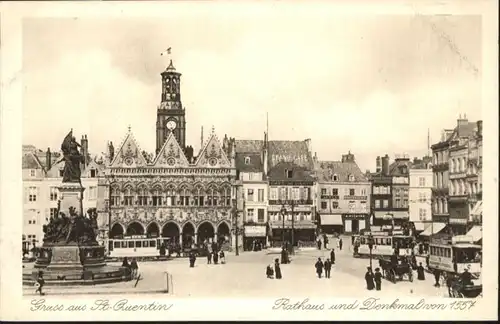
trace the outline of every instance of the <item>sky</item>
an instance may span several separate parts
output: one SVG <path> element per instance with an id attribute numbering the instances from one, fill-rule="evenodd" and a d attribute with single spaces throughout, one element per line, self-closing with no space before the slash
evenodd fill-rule
<path id="1" fill-rule="evenodd" d="M 427 134 L 429 128 L 431 144 L 439 141 L 442 129 L 455 127 L 460 114 L 465 114 L 470 121 L 481 119 L 481 16 L 475 16 L 359 15 L 353 16 L 309 15 L 303 12 L 270 10 L 255 16 L 214 12 L 202 14 L 198 11 L 159 18 L 30 18 L 23 21 L 23 144 L 31 144 L 41 149 L 58 150 L 63 138 L 72 127 L 77 138 L 87 133 L 91 154 L 102 154 L 111 140 L 116 149 L 124 138 L 129 125 L 141 148 L 149 152 L 155 149 L 156 108 L 160 104 L 161 88 L 160 74 L 168 64 L 168 58 L 160 55 L 167 47 L 172 47 L 172 58 L 177 71 L 182 73 L 181 92 L 187 120 L 187 143 L 198 151 L 200 146 L 200 128 L 204 126 L 205 140 L 213 125 L 220 139 L 226 134 L 237 139 L 263 139 L 267 114 L 270 140 L 312 140 L 312 148 L 320 160 L 338 160 L 350 150 L 362 170 L 375 170 L 375 156 L 408 153 L 411 157 L 427 154 Z"/>

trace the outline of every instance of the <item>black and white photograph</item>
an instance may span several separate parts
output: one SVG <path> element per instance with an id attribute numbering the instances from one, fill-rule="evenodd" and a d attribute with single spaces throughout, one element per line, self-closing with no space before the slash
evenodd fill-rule
<path id="1" fill-rule="evenodd" d="M 495 319 L 497 295 L 498 197 L 497 40 L 495 2 L 478 0 L 476 5 L 454 0 L 440 8 L 415 2 L 375 2 L 367 6 L 344 2 L 241 2 L 132 2 L 40 4 L 40 10 L 31 12 L 22 4 L 5 6 L 12 16 L 2 15 L 2 76 L 1 139 L 2 227 L 2 269 L 2 296 L 1 309 L 12 319 L 106 319 L 164 319 L 218 319 L 396 319 Z M 11 289 L 19 292 L 18 302 L 5 296 Z"/>

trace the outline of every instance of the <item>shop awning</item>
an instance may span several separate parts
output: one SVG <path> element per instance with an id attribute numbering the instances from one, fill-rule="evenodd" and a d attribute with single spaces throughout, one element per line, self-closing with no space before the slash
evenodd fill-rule
<path id="1" fill-rule="evenodd" d="M 466 235 L 467 236 L 472 238 L 473 240 L 473 242 L 477 242 L 482 239 L 482 227 L 480 226 L 473 226 Z"/>
<path id="2" fill-rule="evenodd" d="M 342 219 L 342 215 L 340 214 L 322 214 L 320 215 L 321 219 L 321 225 L 343 225 Z"/>
<path id="3" fill-rule="evenodd" d="M 420 236 L 430 236 L 438 233 L 443 230 L 446 226 L 446 224 L 442 223 L 430 223 L 425 230 L 421 233 L 420 232 Z"/>
<path id="4" fill-rule="evenodd" d="M 473 208 L 471 212 L 471 215 L 474 216 L 481 216 L 482 214 L 482 201 L 477 201 L 477 202 Z"/>
<path id="5" fill-rule="evenodd" d="M 420 222 L 414 222 L 415 230 L 418 231 L 424 231 L 426 229 L 427 225 L 429 225 L 428 223 Z"/>
<path id="6" fill-rule="evenodd" d="M 400 211 L 386 212 L 378 211 L 380 212 L 375 212 L 374 217 L 380 219 L 384 219 L 389 220 L 393 218 L 396 219 L 408 219 L 409 217 L 409 213 L 405 211 Z"/>

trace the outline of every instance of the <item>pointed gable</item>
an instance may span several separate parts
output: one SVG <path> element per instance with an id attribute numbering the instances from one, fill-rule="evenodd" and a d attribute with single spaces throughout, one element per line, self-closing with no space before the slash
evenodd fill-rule
<path id="1" fill-rule="evenodd" d="M 181 147 L 177 141 L 173 133 L 170 133 L 154 161 L 153 164 L 156 167 L 188 167 L 189 163 Z"/>
<path id="2" fill-rule="evenodd" d="M 145 167 L 147 163 L 144 157 L 141 152 L 140 148 L 135 139 L 130 129 L 129 130 L 125 138 L 116 154 L 114 159 L 111 164 L 111 167 L 124 167 L 128 168 Z"/>
<path id="3" fill-rule="evenodd" d="M 228 158 L 224 152 L 221 145 L 216 136 L 215 133 L 212 133 L 207 143 L 201 151 L 198 157 L 196 162 L 196 166 L 201 167 L 211 167 L 215 168 L 220 167 L 231 167 L 231 163 L 230 163 Z"/>

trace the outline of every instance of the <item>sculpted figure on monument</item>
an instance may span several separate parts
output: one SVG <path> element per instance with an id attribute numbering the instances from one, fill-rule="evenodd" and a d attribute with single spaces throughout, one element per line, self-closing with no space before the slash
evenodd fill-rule
<path id="1" fill-rule="evenodd" d="M 79 153 L 78 147 L 81 147 L 79 143 L 77 143 L 75 138 L 71 130 L 68 134 L 64 139 L 61 145 L 61 149 L 63 153 L 63 158 L 55 164 L 65 161 L 65 164 L 63 174 L 63 183 L 81 183 L 81 175 L 80 164 L 84 161 L 84 157 Z"/>

